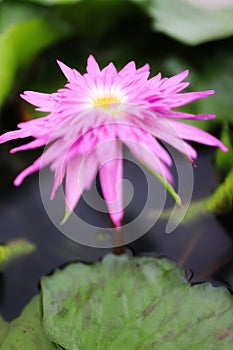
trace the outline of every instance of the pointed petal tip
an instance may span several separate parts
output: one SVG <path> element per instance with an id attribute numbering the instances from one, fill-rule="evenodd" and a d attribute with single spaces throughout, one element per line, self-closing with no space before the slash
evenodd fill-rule
<path id="1" fill-rule="evenodd" d="M 122 225 L 122 215 L 119 216 L 121 217 L 116 217 L 115 215 L 110 213 L 111 220 L 114 225 L 114 227 L 117 231 L 121 231 Z"/>
<path id="2" fill-rule="evenodd" d="M 57 59 L 56 61 L 60 68 L 62 68 L 60 67 L 66 65 L 61 61 Z"/>
<path id="3" fill-rule="evenodd" d="M 96 61 L 93 54 L 91 54 L 89 55 L 87 60 L 92 60 Z"/>
<path id="4" fill-rule="evenodd" d="M 208 90 L 209 95 L 211 95 L 215 94 L 215 90 Z"/>
<path id="5" fill-rule="evenodd" d="M 65 69 L 67 67 L 64 63 L 59 60 L 56 60 L 57 63 L 61 70 L 63 71 L 63 69 Z"/>
<path id="6" fill-rule="evenodd" d="M 50 195 L 50 200 L 53 200 L 55 198 L 55 194 L 56 192 L 52 190 L 51 194 Z"/>
<path id="7" fill-rule="evenodd" d="M 100 69 L 98 64 L 96 60 L 92 54 L 91 53 L 88 57 L 87 61 L 87 65 L 86 70 L 88 74 L 93 75 L 94 75 L 94 76 L 99 74 L 100 73 Z"/>
<path id="8" fill-rule="evenodd" d="M 220 144 L 219 147 L 223 152 L 228 152 L 228 148 L 223 144 Z"/>
<path id="9" fill-rule="evenodd" d="M 70 210 L 66 207 L 66 209 L 64 217 L 60 223 L 60 225 L 64 225 L 70 217 L 72 213 L 72 211 L 68 211 Z"/>
<path id="10" fill-rule="evenodd" d="M 17 176 L 14 180 L 13 182 L 14 186 L 18 187 L 19 186 L 22 184 L 23 180 L 20 176 Z"/>

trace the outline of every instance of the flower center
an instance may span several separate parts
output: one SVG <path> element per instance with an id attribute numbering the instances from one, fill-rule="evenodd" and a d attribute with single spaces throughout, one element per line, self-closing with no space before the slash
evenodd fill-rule
<path id="1" fill-rule="evenodd" d="M 103 108 L 107 109 L 111 106 L 109 105 L 115 104 L 120 102 L 120 100 L 114 97 L 101 97 L 103 98 L 99 98 L 94 102 L 94 106 L 101 106 Z"/>

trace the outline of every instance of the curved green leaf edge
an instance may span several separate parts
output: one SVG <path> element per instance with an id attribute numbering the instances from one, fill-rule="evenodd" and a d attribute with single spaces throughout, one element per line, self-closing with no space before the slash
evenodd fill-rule
<path id="1" fill-rule="evenodd" d="M 189 0 L 178 0 L 174 1 L 168 0 L 130 0 L 141 5 L 152 18 L 153 22 L 153 27 L 157 30 L 170 36 L 186 44 L 195 45 L 214 40 L 230 37 L 233 32 L 233 23 L 232 19 L 233 15 L 233 10 L 232 6 L 216 8 L 213 6 L 208 7 L 200 3 L 198 4 Z"/>
<path id="2" fill-rule="evenodd" d="M 51 343 L 47 338 L 42 331 L 40 320 L 41 318 L 40 307 L 40 303 L 39 296 L 35 296 L 25 308 L 20 316 L 16 319 L 11 322 L 7 322 L 0 316 L 0 349 L 3 350 L 53 350 L 58 349 L 57 345 Z"/>
<path id="3" fill-rule="evenodd" d="M 130 258 L 124 255 L 116 256 L 111 254 L 107 256 L 100 262 L 90 265 L 79 263 L 74 263 L 61 270 L 57 270 L 52 276 L 43 277 L 41 282 L 42 290 L 43 325 L 46 333 L 51 340 L 68 350 L 101 350 L 121 350 L 185 349 L 198 350 L 203 349 L 222 350 L 232 350 L 233 336 L 233 299 L 229 292 L 223 287 L 214 287 L 208 283 L 192 286 L 188 284 L 184 277 L 184 271 L 166 259 L 155 259 L 150 257 Z"/>

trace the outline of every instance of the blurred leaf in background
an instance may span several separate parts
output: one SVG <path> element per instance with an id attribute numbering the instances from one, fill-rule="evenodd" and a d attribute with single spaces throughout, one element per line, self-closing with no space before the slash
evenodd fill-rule
<path id="1" fill-rule="evenodd" d="M 151 17 L 153 22 L 154 29 L 166 34 L 186 44 L 195 45 L 212 40 L 220 39 L 228 37 L 233 34 L 233 4 L 231 0 L 160 0 L 130 0 L 136 3 L 140 4 Z"/>
<path id="2" fill-rule="evenodd" d="M 4 268 L 10 263 L 14 261 L 23 256 L 33 253 L 36 249 L 35 245 L 25 239 L 15 239 L 3 245 L 2 243 L 0 246 L 0 271 Z"/>
<path id="3" fill-rule="evenodd" d="M 0 5 L 1 6 L 0 29 L 0 45 L 1 49 L 0 62 L 1 69 L 0 74 L 0 106 L 2 105 L 13 84 L 15 76 L 19 67 L 27 64 L 35 58 L 42 50 L 58 41 L 69 33 L 69 29 L 64 23 L 60 22 L 59 23 L 51 17 L 48 17 L 46 11 L 43 11 L 34 6 L 18 2 L 11 2 L 3 1 Z"/>

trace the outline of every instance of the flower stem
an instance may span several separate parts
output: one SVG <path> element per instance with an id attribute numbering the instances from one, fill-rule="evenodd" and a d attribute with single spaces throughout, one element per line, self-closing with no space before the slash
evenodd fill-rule
<path id="1" fill-rule="evenodd" d="M 113 250 L 112 250 L 115 255 L 120 255 L 125 253 L 125 249 L 123 233 L 121 229 L 117 229 L 113 222 L 112 223 L 112 238 Z"/>

